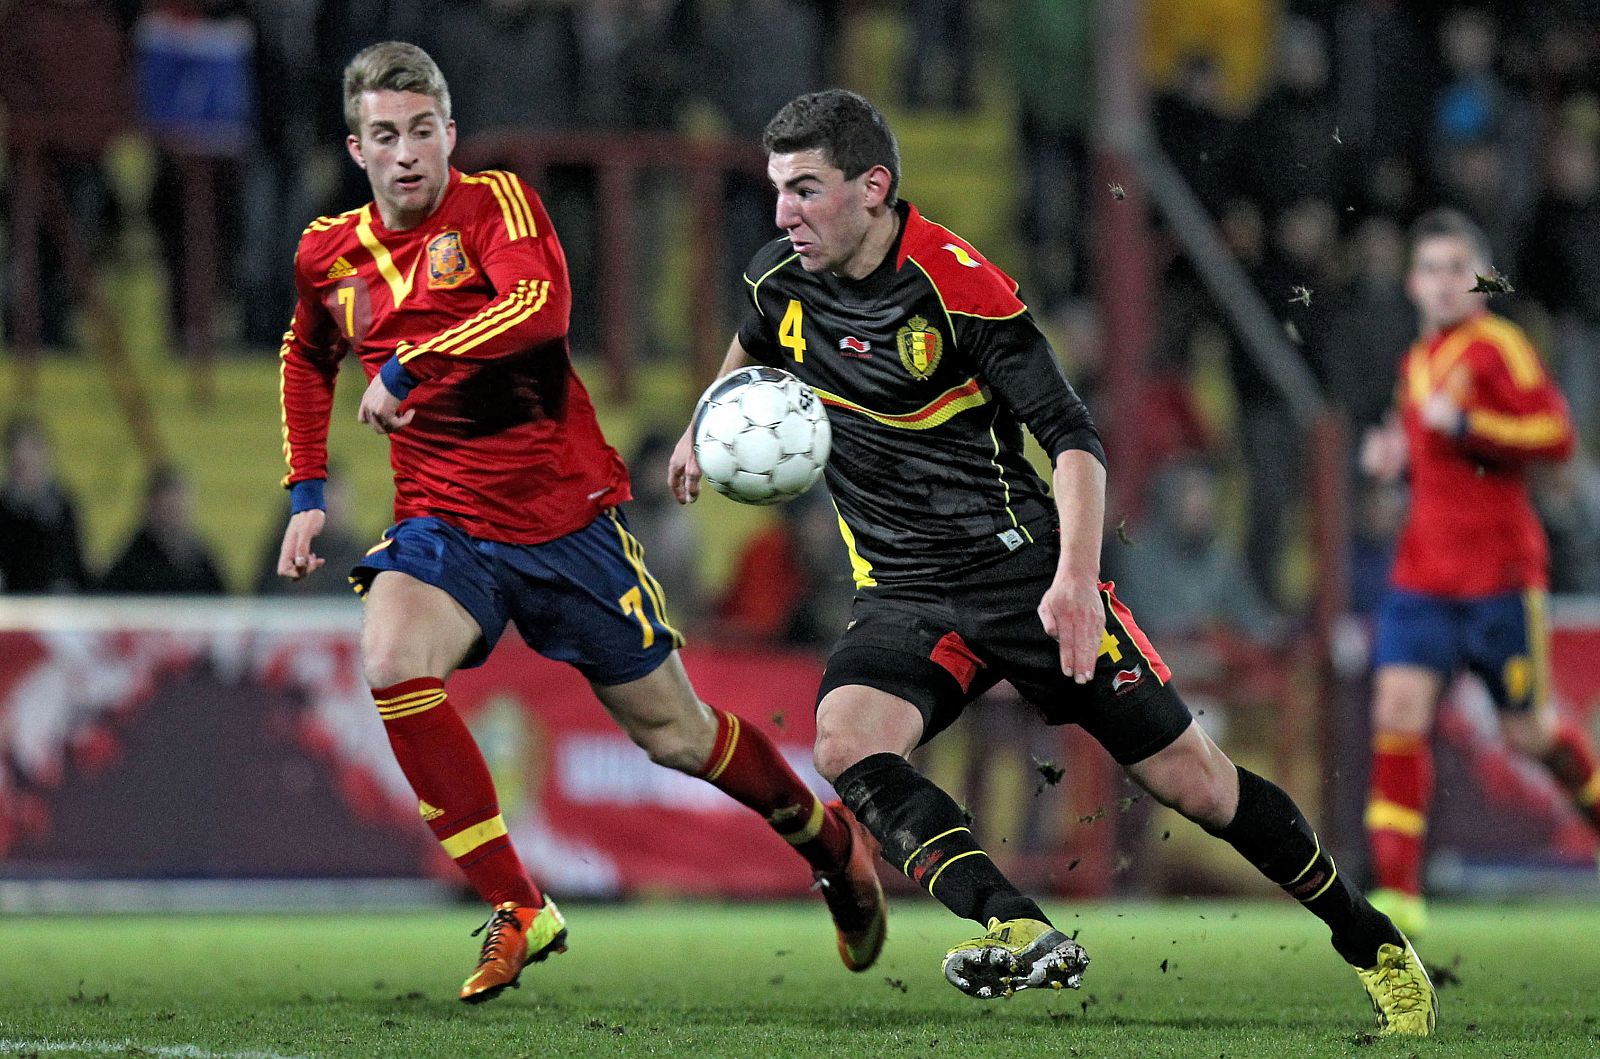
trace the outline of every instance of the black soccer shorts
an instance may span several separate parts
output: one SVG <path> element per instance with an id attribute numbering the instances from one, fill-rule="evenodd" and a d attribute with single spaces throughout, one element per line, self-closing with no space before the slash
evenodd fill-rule
<path id="1" fill-rule="evenodd" d="M 860 684 L 887 692 L 914 704 L 924 718 L 923 744 L 956 720 L 969 702 L 1005 679 L 1052 724 L 1078 723 L 1122 765 L 1137 763 L 1169 745 L 1191 724 L 1191 713 L 1170 685 L 1170 673 L 1108 581 L 1100 585 L 1106 612 L 1105 632 L 1093 679 L 1082 686 L 1061 672 L 1058 642 L 1045 633 L 1036 610 L 1056 571 L 1059 537 L 1053 533 L 994 564 L 942 582 L 875 586 L 860 591 L 852 607 L 850 624 L 832 651 L 816 702 L 838 687 Z"/>

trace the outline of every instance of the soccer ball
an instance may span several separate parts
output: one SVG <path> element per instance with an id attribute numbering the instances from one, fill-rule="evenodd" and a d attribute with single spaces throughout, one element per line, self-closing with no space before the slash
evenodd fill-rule
<path id="1" fill-rule="evenodd" d="M 720 493 L 744 504 L 765 505 L 787 501 L 806 491 L 820 475 L 831 448 L 831 426 L 821 400 L 809 387 L 787 371 L 764 366 L 743 367 L 712 384 L 700 398 L 693 417 L 694 449 L 704 480 Z"/>

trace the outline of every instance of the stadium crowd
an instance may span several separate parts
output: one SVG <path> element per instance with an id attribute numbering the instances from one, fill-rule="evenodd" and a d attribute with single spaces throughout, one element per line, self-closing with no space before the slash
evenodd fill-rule
<path id="1" fill-rule="evenodd" d="M 236 307 L 240 348 L 277 347 L 292 299 L 286 267 L 305 221 L 365 200 L 361 173 L 336 156 L 337 73 L 361 45 L 384 38 L 415 39 L 454 72 L 454 114 L 468 130 L 670 132 L 702 119 L 731 138 L 752 141 L 777 105 L 798 92 L 851 79 L 852 25 L 871 14 L 898 20 L 891 105 L 920 116 L 961 115 L 1001 95 L 1019 162 L 1013 204 L 1020 259 L 1008 261 L 1037 317 L 1068 351 L 1071 376 L 1094 404 L 1097 370 L 1089 251 L 1094 58 L 1092 6 L 1036 0 L 920 0 L 902 5 L 856 0 L 294 0 L 14 0 L 4 6 L 1 48 L 11 75 L 0 83 L 10 137 L 45 136 L 52 177 L 66 194 L 79 237 L 102 261 L 113 252 L 130 198 L 115 193 L 107 148 L 131 132 L 153 144 L 157 162 L 146 208 L 170 276 L 180 275 L 186 255 L 179 159 L 196 151 L 211 159 L 218 242 L 231 247 L 219 279 L 224 302 Z M 1537 482 L 1538 505 L 1552 539 L 1554 592 L 1600 592 L 1600 474 L 1595 467 L 1600 414 L 1600 36 L 1578 0 L 1487 6 L 1359 0 L 1218 0 L 1218 4 L 1149 4 L 1151 121 L 1160 144 L 1197 193 L 1316 380 L 1360 432 L 1389 406 L 1397 362 L 1416 331 L 1403 283 L 1406 225 L 1427 206 L 1456 205 L 1487 228 L 1498 268 L 1517 289 L 1492 305 L 1527 328 L 1573 407 L 1581 455 Z M 1161 239 L 1160 309 L 1153 357 L 1174 470 L 1153 482 L 1155 503 L 1132 530 L 1214 580 L 1246 569 L 1260 603 L 1231 616 L 1242 634 L 1270 643 L 1306 601 L 1291 574 L 1302 453 L 1284 401 L 1251 360 L 1171 239 Z M 29 487 L 11 450 L 38 431 L 22 422 L 7 435 L 6 538 L 31 531 L 63 553 L 28 571 L 9 556 L 4 592 L 79 591 L 116 586 L 113 569 L 90 571 L 81 556 L 71 495 Z M 558 218 L 574 273 L 573 341 L 580 354 L 596 343 L 597 227 L 593 174 L 553 166 L 541 191 Z M 1355 606 L 1368 605 L 1382 576 L 1397 520 L 1394 488 L 1358 482 L 1352 458 Z M 730 274 L 773 231 L 764 187 L 732 177 L 723 191 Z M 47 348 L 73 344 L 73 296 L 50 238 L 42 243 L 40 321 Z M 191 528 L 168 577 L 124 589 L 222 590 L 214 564 Z M 213 91 L 190 111 L 168 90 L 179 43 L 201 41 Z M 754 635 L 815 641 L 818 617 L 792 608 L 723 617 Z M 660 564 L 689 609 L 715 612 L 715 593 L 693 586 L 692 547 Z M 1230 415 L 1205 414 L 1205 369 L 1221 360 Z M 1108 564 L 1134 583 L 1151 563 L 1110 536 Z M 1209 534 L 1186 530 L 1183 504 L 1221 506 Z M 806 534 L 801 511 L 748 547 L 756 558 L 784 533 Z M 185 326 L 182 283 L 167 283 L 172 334 Z M 184 491 L 181 473 L 151 473 L 151 512 L 162 509 L 160 482 Z M 746 46 L 745 26 L 783 23 L 761 51 Z M 792 577 L 793 599 L 812 599 L 818 587 Z M 1161 577 L 1141 592 L 1161 611 Z M 7 334 L 14 334 L 19 307 L 7 296 Z M 1228 36 L 1215 26 L 1243 24 L 1259 32 Z M 640 210 L 661 190 L 643 181 Z"/>

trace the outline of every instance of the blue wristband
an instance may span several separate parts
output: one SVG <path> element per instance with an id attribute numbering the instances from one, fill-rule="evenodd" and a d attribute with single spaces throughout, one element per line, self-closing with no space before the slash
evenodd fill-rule
<path id="1" fill-rule="evenodd" d="M 308 510 L 325 510 L 324 491 L 325 479 L 306 479 L 294 483 L 290 488 L 291 516 Z"/>
<path id="2" fill-rule="evenodd" d="M 384 364 L 379 373 L 385 387 L 397 399 L 404 400 L 420 381 L 402 364 L 397 356 L 393 356 Z"/>

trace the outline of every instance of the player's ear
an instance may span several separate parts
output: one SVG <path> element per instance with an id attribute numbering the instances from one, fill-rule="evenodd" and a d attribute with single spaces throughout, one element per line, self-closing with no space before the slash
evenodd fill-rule
<path id="1" fill-rule="evenodd" d="M 883 205 L 887 198 L 892 180 L 891 176 L 887 168 L 881 165 L 874 165 L 863 174 L 862 184 L 864 204 L 867 208 L 872 209 Z"/>
<path id="2" fill-rule="evenodd" d="M 447 154 L 453 154 L 457 141 L 457 127 L 455 121 L 452 119 L 447 122 L 445 127 L 448 149 Z"/>
<path id="3" fill-rule="evenodd" d="M 366 164 L 362 152 L 359 137 L 353 134 L 347 136 L 346 144 L 348 153 L 354 162 L 362 169 L 366 169 Z"/>

